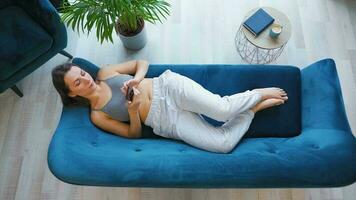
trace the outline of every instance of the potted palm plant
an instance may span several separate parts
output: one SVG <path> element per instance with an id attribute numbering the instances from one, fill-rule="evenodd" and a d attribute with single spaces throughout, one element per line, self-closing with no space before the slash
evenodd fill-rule
<path id="1" fill-rule="evenodd" d="M 66 24 L 74 30 L 85 32 L 88 34 L 94 29 L 96 29 L 96 36 L 101 43 L 105 40 L 113 43 L 113 31 L 116 31 L 125 47 L 129 49 L 136 50 L 140 49 L 145 46 L 147 39 L 145 28 L 145 21 L 155 24 L 157 20 L 162 23 L 161 17 L 166 18 L 170 14 L 169 10 L 170 4 L 162 0 L 76 0 L 68 4 L 62 6 L 62 13 L 61 18 Z"/>

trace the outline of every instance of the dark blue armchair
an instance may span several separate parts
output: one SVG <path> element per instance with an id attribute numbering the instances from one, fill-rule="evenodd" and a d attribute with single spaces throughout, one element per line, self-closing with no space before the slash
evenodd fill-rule
<path id="1" fill-rule="evenodd" d="M 38 68 L 58 53 L 66 56 L 71 59 L 73 57 L 63 50 L 67 44 L 67 36 L 66 29 L 59 16 L 56 10 L 52 5 L 49 0 L 1 0 L 0 3 L 0 93 L 10 88 L 21 97 L 24 96 L 15 84 L 29 74 Z"/>

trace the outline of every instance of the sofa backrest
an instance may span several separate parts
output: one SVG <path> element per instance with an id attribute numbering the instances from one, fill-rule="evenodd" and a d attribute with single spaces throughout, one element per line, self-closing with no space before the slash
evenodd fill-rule
<path id="1" fill-rule="evenodd" d="M 196 65 L 158 64 L 151 64 L 146 76 L 148 78 L 157 77 L 167 69 L 190 78 L 200 84 L 208 90 L 221 96 L 228 95 L 257 88 L 270 87 L 279 87 L 284 89 L 288 94 L 289 99 L 285 104 L 258 112 L 255 116 L 247 133 L 244 137 L 291 137 L 301 134 L 301 81 L 299 68 L 293 66 L 271 65 L 231 65 L 207 64 Z M 99 68 L 95 65 L 83 59 L 76 58 L 72 61 L 87 71 L 95 78 Z M 155 138 L 160 136 L 155 135 L 150 127 L 146 127 L 143 125 L 143 137 Z M 203 116 L 208 122 L 215 126 L 219 126 L 223 124 L 205 116 Z"/>
<path id="2" fill-rule="evenodd" d="M 289 100 L 283 105 L 264 110 L 256 114 L 248 131 L 245 137 L 289 137 L 299 135 L 301 131 L 301 91 L 300 72 L 299 68 L 292 66 L 267 65 L 263 66 L 259 65 L 229 65 L 223 64 L 179 65 L 168 64 L 166 65 L 156 65 L 152 64 L 149 68 L 146 78 L 157 77 L 167 69 L 188 77 L 194 80 L 208 90 L 221 96 L 227 95 L 231 95 L 235 93 L 257 88 L 270 87 L 279 87 L 284 89 L 288 94 Z M 203 116 L 208 122 L 215 126 L 219 126 L 223 124 L 205 116 Z"/>

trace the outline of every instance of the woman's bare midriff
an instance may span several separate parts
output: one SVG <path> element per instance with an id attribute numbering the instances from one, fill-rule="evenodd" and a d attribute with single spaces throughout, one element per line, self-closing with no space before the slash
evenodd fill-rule
<path id="1" fill-rule="evenodd" d="M 142 100 L 139 109 L 139 115 L 142 123 L 144 123 L 146 120 L 148 113 L 150 109 L 152 99 L 153 87 L 153 79 L 151 78 L 146 78 L 142 80 L 138 86 L 138 90 L 141 92 L 141 96 Z"/>

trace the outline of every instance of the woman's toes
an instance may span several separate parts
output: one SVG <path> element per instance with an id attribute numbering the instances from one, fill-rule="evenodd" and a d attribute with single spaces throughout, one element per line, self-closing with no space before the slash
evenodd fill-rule
<path id="1" fill-rule="evenodd" d="M 279 100 L 281 101 L 278 101 L 276 105 L 279 105 L 284 104 L 284 100 Z"/>
<path id="2" fill-rule="evenodd" d="M 285 99 L 285 95 L 280 94 L 279 96 L 278 94 L 278 98 L 277 96 L 276 98 L 284 100 Z"/>
<path id="3" fill-rule="evenodd" d="M 282 96 L 282 98 L 280 99 L 287 100 L 288 100 L 288 96 Z"/>

